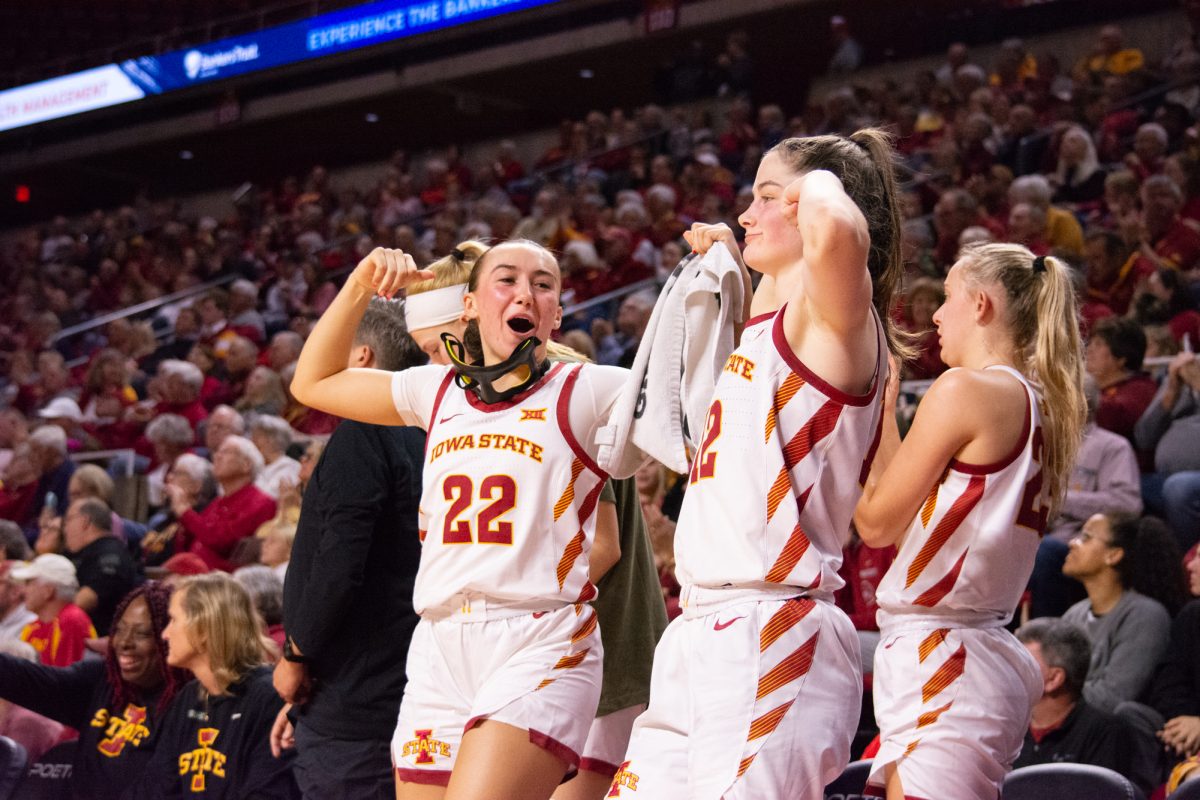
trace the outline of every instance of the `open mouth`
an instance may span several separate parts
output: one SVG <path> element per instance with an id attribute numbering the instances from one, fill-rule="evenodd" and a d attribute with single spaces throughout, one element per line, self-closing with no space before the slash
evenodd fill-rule
<path id="1" fill-rule="evenodd" d="M 507 324 L 511 330 L 518 334 L 524 335 L 533 331 L 535 326 L 531 320 L 521 317 L 515 317 L 508 320 Z"/>

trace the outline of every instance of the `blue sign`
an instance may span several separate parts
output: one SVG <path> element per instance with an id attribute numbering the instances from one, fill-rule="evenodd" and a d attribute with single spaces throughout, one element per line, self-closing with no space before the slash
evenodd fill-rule
<path id="1" fill-rule="evenodd" d="M 366 47 L 548 4 L 559 0 L 383 0 L 178 51 L 135 59 L 0 92 L 0 130 L 16 128 L 223 79 Z"/>

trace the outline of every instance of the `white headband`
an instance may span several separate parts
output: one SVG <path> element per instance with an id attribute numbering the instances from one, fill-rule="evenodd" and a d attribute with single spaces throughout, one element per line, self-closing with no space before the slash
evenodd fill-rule
<path id="1" fill-rule="evenodd" d="M 459 320 L 463 314 L 463 299 L 468 288 L 464 283 L 408 296 L 405 301 L 405 316 L 407 328 L 409 332 L 446 324 Z"/>

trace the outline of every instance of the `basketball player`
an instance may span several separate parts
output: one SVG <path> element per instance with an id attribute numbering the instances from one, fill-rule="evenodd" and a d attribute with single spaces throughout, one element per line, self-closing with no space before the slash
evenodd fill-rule
<path id="1" fill-rule="evenodd" d="M 598 800 L 604 796 L 627 748 L 633 723 L 648 701 L 650 674 L 654 647 L 666 624 L 666 614 L 633 479 L 613 480 L 601 493 L 596 513 L 597 538 L 589 557 L 592 575 L 600 593 L 594 604 L 604 646 L 604 677 L 598 709 L 581 753 L 578 774 L 555 791 L 554 800 Z M 440 337 L 443 332 L 460 338 L 466 334 L 462 303 L 473 263 L 488 247 L 478 241 L 461 242 L 449 255 L 428 266 L 434 278 L 413 284 L 407 289 L 405 307 L 408 332 L 434 363 L 450 365 L 450 357 Z M 569 348 L 549 341 L 546 355 L 553 361 L 579 362 L 587 359 Z M 606 548 L 611 541 L 620 544 L 617 553 Z"/>
<path id="2" fill-rule="evenodd" d="M 612 798 L 817 798 L 845 766 L 858 717 L 862 686 L 858 640 L 851 622 L 832 601 L 843 545 L 879 429 L 891 325 L 888 309 L 900 271 L 898 218 L 890 149 L 883 133 L 865 129 L 848 138 L 830 136 L 785 140 L 764 156 L 755 179 L 753 204 L 738 219 L 746 231 L 745 264 L 764 274 L 739 344 L 720 376 L 690 475 L 675 539 L 678 578 L 683 587 L 683 615 L 669 626 L 656 651 L 649 708 L 635 724 L 628 754 L 612 785 Z M 697 225 L 686 236 L 694 249 L 703 253 L 719 242 L 741 259 L 729 227 Z"/>
<path id="3" fill-rule="evenodd" d="M 547 798 L 578 758 L 598 703 L 602 653 L 594 611 L 586 604 L 595 594 L 587 560 L 594 541 L 597 500 L 607 477 L 594 462 L 590 444 L 625 378 L 624 369 L 548 363 L 545 343 L 561 322 L 560 273 L 552 254 L 532 242 L 506 242 L 490 248 L 474 261 L 462 307 L 469 326 L 462 341 L 450 339 L 453 368 L 432 365 L 395 373 L 344 369 L 353 331 L 372 295 L 393 296 L 407 285 L 434 277 L 401 251 L 377 249 L 361 262 L 312 333 L 297 366 L 293 392 L 302 402 L 332 413 L 379 424 L 417 424 L 428 431 L 422 510 L 423 547 L 413 603 L 422 617 L 410 648 L 407 686 L 393 743 L 398 798 Z"/>
<path id="4" fill-rule="evenodd" d="M 868 795 L 889 798 L 970 798 L 994 800 L 1021 747 L 1034 702 L 1040 697 L 1043 683 L 1038 664 L 1005 628 L 1027 583 L 1047 517 L 1065 489 L 1086 417 L 1076 308 L 1068 266 L 1054 258 L 1036 257 L 1021 245 L 991 244 L 968 249 L 947 275 L 945 304 L 934 315 L 944 360 L 952 369 L 938 378 L 920 404 L 911 429 L 901 444 L 892 407 L 896 387 L 890 390 L 882 444 L 855 515 L 857 529 L 868 546 L 900 545 L 898 555 L 878 588 L 881 645 L 875 658 L 874 703 L 882 743 L 868 783 Z"/>

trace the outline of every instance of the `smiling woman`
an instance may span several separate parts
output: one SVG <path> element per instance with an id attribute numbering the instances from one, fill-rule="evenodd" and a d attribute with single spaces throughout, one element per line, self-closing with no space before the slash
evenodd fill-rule
<path id="1" fill-rule="evenodd" d="M 427 430 L 429 443 L 421 506 L 425 516 L 421 563 L 414 591 L 414 607 L 422 616 L 409 652 L 408 682 L 393 743 L 399 798 L 440 798 L 447 788 L 457 797 L 548 798 L 569 769 L 576 766 L 599 701 L 602 650 L 593 609 L 583 604 L 596 594 L 588 564 L 596 539 L 598 497 L 607 477 L 595 463 L 594 431 L 604 423 L 627 372 L 614 368 L 550 362 L 547 343 L 561 322 L 559 266 L 551 253 L 536 243 L 512 240 L 486 249 L 460 244 L 454 272 L 470 263 L 460 307 L 446 302 L 421 327 L 445 326 L 451 366 L 428 365 L 399 372 L 346 368 L 355 329 L 373 295 L 391 296 L 419 281 L 438 281 L 435 271 L 418 269 L 408 254 L 378 249 L 362 261 L 310 336 L 296 369 L 292 392 L 302 401 L 330 413 L 377 424 L 413 424 Z M 452 666 L 469 663 L 478 667 L 466 676 Z"/>
<path id="2" fill-rule="evenodd" d="M 144 771 L 160 741 L 161 723 L 190 674 L 166 665 L 165 647 L 159 638 L 168 621 L 167 610 L 171 587 L 149 581 L 126 596 L 117 609 L 105 660 L 86 659 L 66 668 L 47 667 L 0 654 L 0 696 L 79 731 L 80 737 L 70 784 L 70 796 L 78 800 L 117 798 Z"/>
<path id="3" fill-rule="evenodd" d="M 259 618 L 245 589 L 226 573 L 213 573 L 182 580 L 169 603 L 169 623 L 161 634 L 168 647 L 167 661 L 174 667 L 190 669 L 197 678 L 183 687 L 170 713 L 163 719 L 161 737 L 154 758 L 136 783 L 125 788 L 126 799 L 185 796 L 217 800 L 258 797 L 286 800 L 300 797 L 291 770 L 292 753 L 276 758 L 270 753 L 270 728 L 283 704 L 272 687 L 270 670 L 265 663 L 270 642 L 262 637 Z"/>

